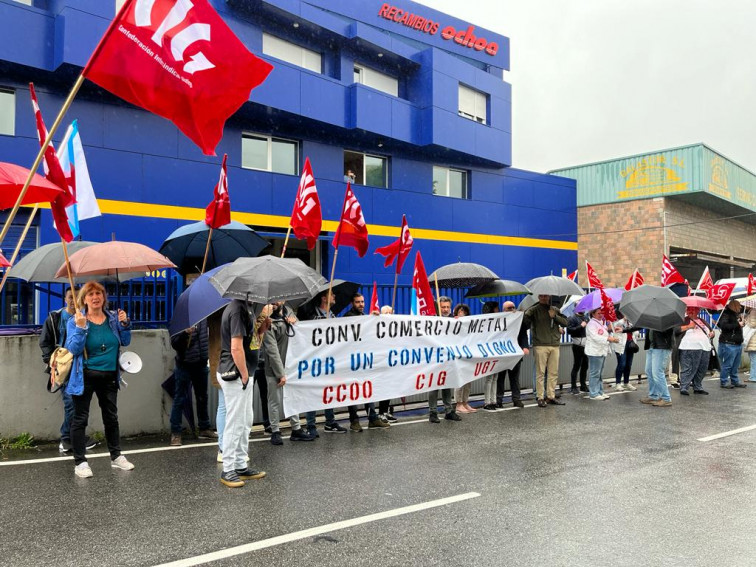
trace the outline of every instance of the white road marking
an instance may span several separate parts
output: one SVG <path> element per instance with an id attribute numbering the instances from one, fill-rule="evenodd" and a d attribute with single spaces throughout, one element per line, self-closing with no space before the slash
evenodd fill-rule
<path id="1" fill-rule="evenodd" d="M 756 429 L 756 425 L 753 425 L 745 427 L 725 432 L 697 439 L 698 441 L 702 442 L 706 442 L 730 436 L 749 431 Z"/>
<path id="2" fill-rule="evenodd" d="M 473 492 L 462 494 L 386 511 L 328 524 L 307 529 L 218 551 L 172 562 L 161 564 L 156 567 L 190 567 L 249 553 L 259 550 L 332 532 L 364 524 L 417 512 L 480 497 L 480 493 Z"/>

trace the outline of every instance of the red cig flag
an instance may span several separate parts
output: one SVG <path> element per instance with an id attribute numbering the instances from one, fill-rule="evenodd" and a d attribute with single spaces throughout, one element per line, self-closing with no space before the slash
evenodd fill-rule
<path id="1" fill-rule="evenodd" d="M 45 149 L 44 160 L 44 168 L 47 179 L 65 191 L 51 203 L 52 215 L 55 223 L 55 227 L 61 238 L 67 242 L 73 241 L 74 237 L 68 222 L 66 207 L 72 205 L 75 201 L 67 179 L 60 164 L 52 142 Z M 38 137 L 41 147 L 49 134 L 43 120 L 33 84 L 29 83 L 30 93 L 35 116 Z"/>
<path id="2" fill-rule="evenodd" d="M 377 313 L 375 312 L 380 312 L 380 307 L 378 299 L 377 290 L 377 282 L 374 281 L 371 298 L 370 310 L 370 314 Z"/>
<path id="3" fill-rule="evenodd" d="M 231 217 L 230 200 L 228 190 L 227 165 L 227 154 L 224 153 L 219 180 L 214 189 L 214 196 L 213 201 L 206 207 L 206 213 L 205 224 L 211 228 L 216 229 L 231 222 Z"/>
<path id="4" fill-rule="evenodd" d="M 644 284 L 644 279 L 638 269 L 635 269 L 633 273 L 628 281 L 624 287 L 625 290 L 630 290 L 640 286 Z"/>
<path id="5" fill-rule="evenodd" d="M 309 157 L 307 157 L 303 168 L 293 209 L 290 224 L 296 238 L 306 240 L 308 249 L 312 250 L 315 246 L 322 227 L 322 213 L 313 173 Z"/>
<path id="6" fill-rule="evenodd" d="M 602 289 L 604 286 L 593 267 L 586 261 L 586 267 L 588 282 L 589 287 Z"/>
<path id="7" fill-rule="evenodd" d="M 422 315 L 435 316 L 437 314 L 433 296 L 425 267 L 420 252 L 417 250 L 414 269 L 412 285 L 416 295 L 417 301 L 417 314 Z"/>
<path id="8" fill-rule="evenodd" d="M 375 253 L 386 257 L 384 267 L 390 266 L 397 259 L 395 274 L 400 274 L 404 263 L 411 250 L 413 243 L 413 237 L 411 236 L 405 214 L 403 215 L 400 238 L 389 245 L 375 249 Z"/>
<path id="9" fill-rule="evenodd" d="M 341 244 L 354 248 L 357 252 L 359 257 L 363 257 L 366 253 L 369 246 L 368 231 L 360 205 L 351 188 L 351 184 L 347 183 L 344 202 L 339 225 L 333 239 L 332 244 L 337 250 Z"/>
<path id="10" fill-rule="evenodd" d="M 207 155 L 215 155 L 215 148 L 222 137 L 225 121 L 248 100 L 251 90 L 265 81 L 273 66 L 250 53 L 206 0 L 127 0 L 108 29 L 82 72 L 83 76 L 125 100 L 171 121 Z"/>
<path id="11" fill-rule="evenodd" d="M 676 269 L 665 255 L 663 255 L 662 266 L 662 286 L 668 286 L 677 283 L 686 283 L 686 281 Z"/>

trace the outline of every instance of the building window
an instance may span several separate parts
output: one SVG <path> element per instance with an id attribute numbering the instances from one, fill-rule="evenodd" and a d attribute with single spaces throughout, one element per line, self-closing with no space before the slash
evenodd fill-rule
<path id="1" fill-rule="evenodd" d="M 12 90 L 0 88 L 0 135 L 15 135 L 15 92 Z"/>
<path id="2" fill-rule="evenodd" d="M 298 175 L 298 142 L 268 136 L 249 134 L 244 134 L 242 138 L 242 167 L 245 168 L 294 175 Z"/>
<path id="3" fill-rule="evenodd" d="M 438 195 L 466 199 L 468 198 L 468 173 L 465 171 L 436 166 L 433 166 L 433 194 Z"/>
<path id="4" fill-rule="evenodd" d="M 398 79 L 356 63 L 354 66 L 354 82 L 360 84 L 370 87 L 396 97 L 398 97 Z"/>
<path id="5" fill-rule="evenodd" d="M 313 51 L 263 32 L 263 53 L 287 62 L 304 68 L 317 73 L 322 73 L 322 57 L 320 53 Z"/>
<path id="6" fill-rule="evenodd" d="M 388 160 L 384 157 L 355 152 L 349 151 L 344 151 L 344 160 L 345 182 L 350 171 L 354 174 L 353 183 L 384 188 L 388 187 Z"/>
<path id="7" fill-rule="evenodd" d="M 483 93 L 460 84 L 459 87 L 459 107 L 458 114 L 464 117 L 478 122 L 482 124 L 487 124 L 487 95 Z"/>

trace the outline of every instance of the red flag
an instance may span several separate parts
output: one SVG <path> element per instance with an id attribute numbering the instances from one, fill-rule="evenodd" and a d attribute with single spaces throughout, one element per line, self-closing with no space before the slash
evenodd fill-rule
<path id="1" fill-rule="evenodd" d="M 747 296 L 749 296 L 755 293 L 756 291 L 756 282 L 752 273 L 749 273 L 748 277 L 747 290 Z"/>
<path id="2" fill-rule="evenodd" d="M 307 157 L 304 164 L 293 209 L 290 224 L 297 239 L 307 239 L 307 246 L 310 251 L 315 247 L 322 225 L 322 213 L 316 186 L 309 158 Z"/>
<path id="3" fill-rule="evenodd" d="M 44 168 L 47 179 L 64 190 L 51 204 L 51 209 L 56 229 L 63 240 L 70 243 L 74 238 L 68 220 L 66 210 L 67 206 L 74 204 L 74 198 L 52 143 L 45 149 L 44 160 Z M 38 138 L 41 147 L 49 134 L 43 120 L 33 84 L 29 83 L 30 93 L 36 120 Z"/>
<path id="4" fill-rule="evenodd" d="M 206 213 L 205 224 L 211 228 L 216 229 L 231 222 L 231 215 L 230 202 L 228 190 L 227 167 L 227 154 L 224 153 L 219 180 L 214 189 L 214 200 L 207 206 Z"/>
<path id="5" fill-rule="evenodd" d="M 345 198 L 340 221 L 332 243 L 337 250 L 341 244 L 352 247 L 357 251 L 359 257 L 363 257 L 366 253 L 369 246 L 368 233 L 361 207 L 351 188 L 351 184 L 347 183 Z"/>
<path id="6" fill-rule="evenodd" d="M 624 287 L 625 290 L 630 290 L 640 286 L 644 284 L 644 279 L 637 268 L 636 268 L 628 281 Z"/>
<path id="7" fill-rule="evenodd" d="M 125 100 L 171 121 L 207 155 L 215 155 L 215 148 L 222 137 L 225 121 L 249 99 L 250 91 L 265 81 L 273 66 L 250 53 L 206 0 L 127 0 L 108 29 L 82 72 L 83 76 Z"/>
<path id="8" fill-rule="evenodd" d="M 403 215 L 400 238 L 386 246 L 376 249 L 375 253 L 386 257 L 384 267 L 388 267 L 393 263 L 396 258 L 397 261 L 395 273 L 397 274 L 401 273 L 402 268 L 407 256 L 410 252 L 413 244 L 413 237 L 411 236 L 405 214 Z"/>
<path id="9" fill-rule="evenodd" d="M 417 314 L 422 315 L 435 316 L 437 314 L 433 296 L 425 267 L 420 252 L 417 250 L 414 269 L 412 285 L 414 291 L 416 295 L 417 305 Z"/>
<path id="10" fill-rule="evenodd" d="M 661 282 L 662 286 L 669 286 L 676 283 L 684 283 L 686 281 L 676 269 L 665 255 L 663 255 L 662 266 L 662 280 Z"/>
<path id="11" fill-rule="evenodd" d="M 578 270 L 576 270 L 571 273 L 567 275 L 567 279 L 569 279 L 574 282 L 577 283 L 578 274 Z"/>
<path id="12" fill-rule="evenodd" d="M 377 288 L 377 283 L 374 281 L 373 289 L 372 292 L 370 310 L 370 315 L 376 312 L 380 312 L 380 306 L 378 301 Z"/>
<path id="13" fill-rule="evenodd" d="M 714 285 L 711 289 L 706 290 L 706 294 L 707 298 L 713 301 L 721 310 L 727 303 L 735 287 L 735 283 L 727 283 L 725 284 Z"/>
<path id="14" fill-rule="evenodd" d="M 0 267 L 10 267 L 11 265 L 10 263 L 0 251 Z"/>
<path id="15" fill-rule="evenodd" d="M 592 288 L 597 288 L 601 289 L 605 287 L 604 286 L 597 274 L 591 265 L 586 261 L 586 267 L 588 282 L 588 286 Z"/>
<path id="16" fill-rule="evenodd" d="M 708 266 L 707 265 L 698 283 L 697 288 L 699 290 L 708 290 L 710 289 L 715 285 L 711 277 Z"/>
<path id="17" fill-rule="evenodd" d="M 602 301 L 602 305 L 601 310 L 604 317 L 607 322 L 614 322 L 618 320 L 613 302 L 605 292 L 603 288 L 599 288 Z"/>

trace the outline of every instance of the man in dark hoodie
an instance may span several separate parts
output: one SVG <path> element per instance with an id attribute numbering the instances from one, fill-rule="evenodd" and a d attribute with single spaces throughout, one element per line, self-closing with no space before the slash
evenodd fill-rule
<path id="1" fill-rule="evenodd" d="M 741 309 L 740 303 L 736 300 L 731 300 L 723 311 L 717 324 L 721 330 L 718 352 L 721 366 L 720 377 L 720 386 L 725 389 L 740 388 L 745 388 L 746 384 L 739 381 L 738 370 L 742 356 L 743 330 L 744 322 L 739 316 Z"/>

